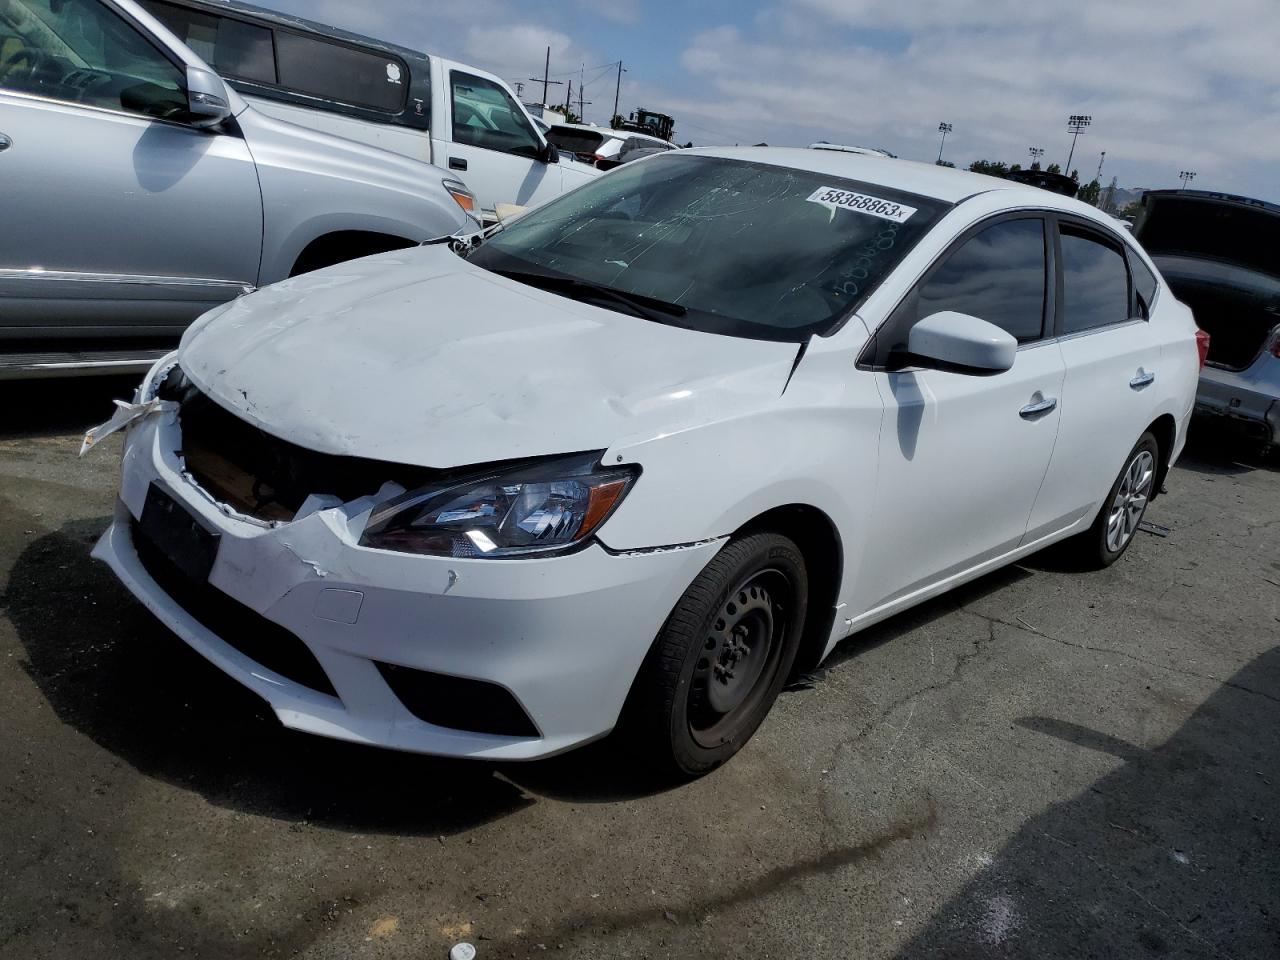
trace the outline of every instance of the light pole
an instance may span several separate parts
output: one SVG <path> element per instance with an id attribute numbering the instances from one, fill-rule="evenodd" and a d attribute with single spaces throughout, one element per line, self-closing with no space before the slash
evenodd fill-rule
<path id="1" fill-rule="evenodd" d="M 1184 191 L 1187 187 L 1188 183 L 1196 177 L 1196 171 L 1184 171 L 1179 172 L 1179 177 L 1183 184 L 1182 188 Z"/>
<path id="2" fill-rule="evenodd" d="M 1070 115 L 1068 122 L 1068 129 L 1073 135 L 1073 140 L 1067 163 L 1063 171 L 1065 175 L 1070 176 L 1071 162 L 1078 137 L 1091 123 L 1091 115 Z"/>
<path id="3" fill-rule="evenodd" d="M 945 142 L 946 135 L 954 129 L 951 123 L 941 122 L 938 127 L 941 137 L 940 145 L 938 155 L 937 163 L 941 165 L 943 149 Z"/>
<path id="4" fill-rule="evenodd" d="M 1031 166 L 1033 170 L 1038 164 L 1040 159 L 1044 154 L 1044 149 L 1037 147 L 1030 147 L 1029 152 L 1031 159 Z"/>
<path id="5" fill-rule="evenodd" d="M 1100 183 L 1101 177 L 1101 172 L 1105 161 L 1106 151 L 1102 151 L 1101 153 L 1096 175 L 1094 179 Z"/>

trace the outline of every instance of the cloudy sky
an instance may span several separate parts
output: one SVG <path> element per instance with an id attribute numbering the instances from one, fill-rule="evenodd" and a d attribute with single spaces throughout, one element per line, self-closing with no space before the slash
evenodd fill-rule
<path id="1" fill-rule="evenodd" d="M 586 78 L 587 119 L 605 124 L 612 110 L 616 71 L 607 64 L 623 60 L 622 113 L 641 105 L 673 114 L 681 142 L 803 144 L 817 139 L 882 147 L 907 158 L 936 158 L 940 120 L 953 124 L 944 156 L 962 166 L 979 157 L 1027 163 L 1029 146 L 1043 147 L 1046 162 L 1065 163 L 1070 145 L 1068 114 L 1091 114 L 1094 123 L 1080 140 L 1073 165 L 1090 180 L 1105 149 L 1104 182 L 1117 175 L 1122 186 L 1177 187 L 1179 170 L 1197 171 L 1194 187 L 1243 193 L 1280 202 L 1280 1 L 1271 0 L 1075 0 L 1071 5 L 1015 0 L 573 0 L 538 5 L 517 0 L 256 0 L 262 4 L 484 67 L 513 83 L 542 75 L 545 48 L 552 46 L 552 79 Z M 541 84 L 526 84 L 526 99 L 540 99 Z"/>

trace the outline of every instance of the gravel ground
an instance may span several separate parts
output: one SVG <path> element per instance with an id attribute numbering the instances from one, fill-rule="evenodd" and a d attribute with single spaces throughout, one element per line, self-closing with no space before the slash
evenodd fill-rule
<path id="1" fill-rule="evenodd" d="M 117 442 L 80 462 L 74 456 L 81 428 L 108 416 L 108 398 L 132 389 L 120 380 L 0 385 L 0 839 L 0 957 L 131 957 L 443 958 L 457 939 L 475 943 L 480 956 L 817 958 L 944 957 L 1280 957 L 1280 812 L 1280 465 L 1229 443 L 1196 441 L 1148 516 L 1173 531 L 1166 539 L 1143 534 L 1121 562 L 1101 573 L 1080 573 L 1039 555 L 847 640 L 814 688 L 784 694 L 754 741 L 722 771 L 674 790 L 646 780 L 606 743 L 542 764 L 497 766 L 408 756 L 340 744 L 282 730 L 262 703 L 169 635 L 87 555 L 114 502 Z"/>

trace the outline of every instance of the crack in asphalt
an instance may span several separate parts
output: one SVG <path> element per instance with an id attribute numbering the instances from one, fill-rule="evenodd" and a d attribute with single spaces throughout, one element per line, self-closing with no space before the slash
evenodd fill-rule
<path id="1" fill-rule="evenodd" d="M 1185 669 L 1151 660 L 1117 649 L 1097 646 L 1066 640 L 1020 624 L 1007 621 L 964 608 L 962 612 L 986 621 L 990 624 L 993 632 L 995 623 L 1008 627 L 1017 631 L 1046 639 L 1065 646 L 1087 651 L 1114 655 L 1155 668 L 1217 683 L 1236 690 L 1258 696 L 1280 704 L 1280 698 L 1272 694 L 1239 684 L 1229 679 Z"/>

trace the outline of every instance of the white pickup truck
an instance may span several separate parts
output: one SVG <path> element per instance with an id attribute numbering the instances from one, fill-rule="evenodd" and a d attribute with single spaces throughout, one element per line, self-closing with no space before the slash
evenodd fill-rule
<path id="1" fill-rule="evenodd" d="M 478 218 L 492 221 L 499 205 L 535 206 L 599 175 L 599 171 L 560 152 L 544 138 L 521 103 L 501 79 L 476 68 L 273 11 L 227 0 L 140 0 L 145 7 L 209 64 L 259 111 L 296 124 L 372 145 L 444 168 L 463 180 L 476 196 Z"/>

